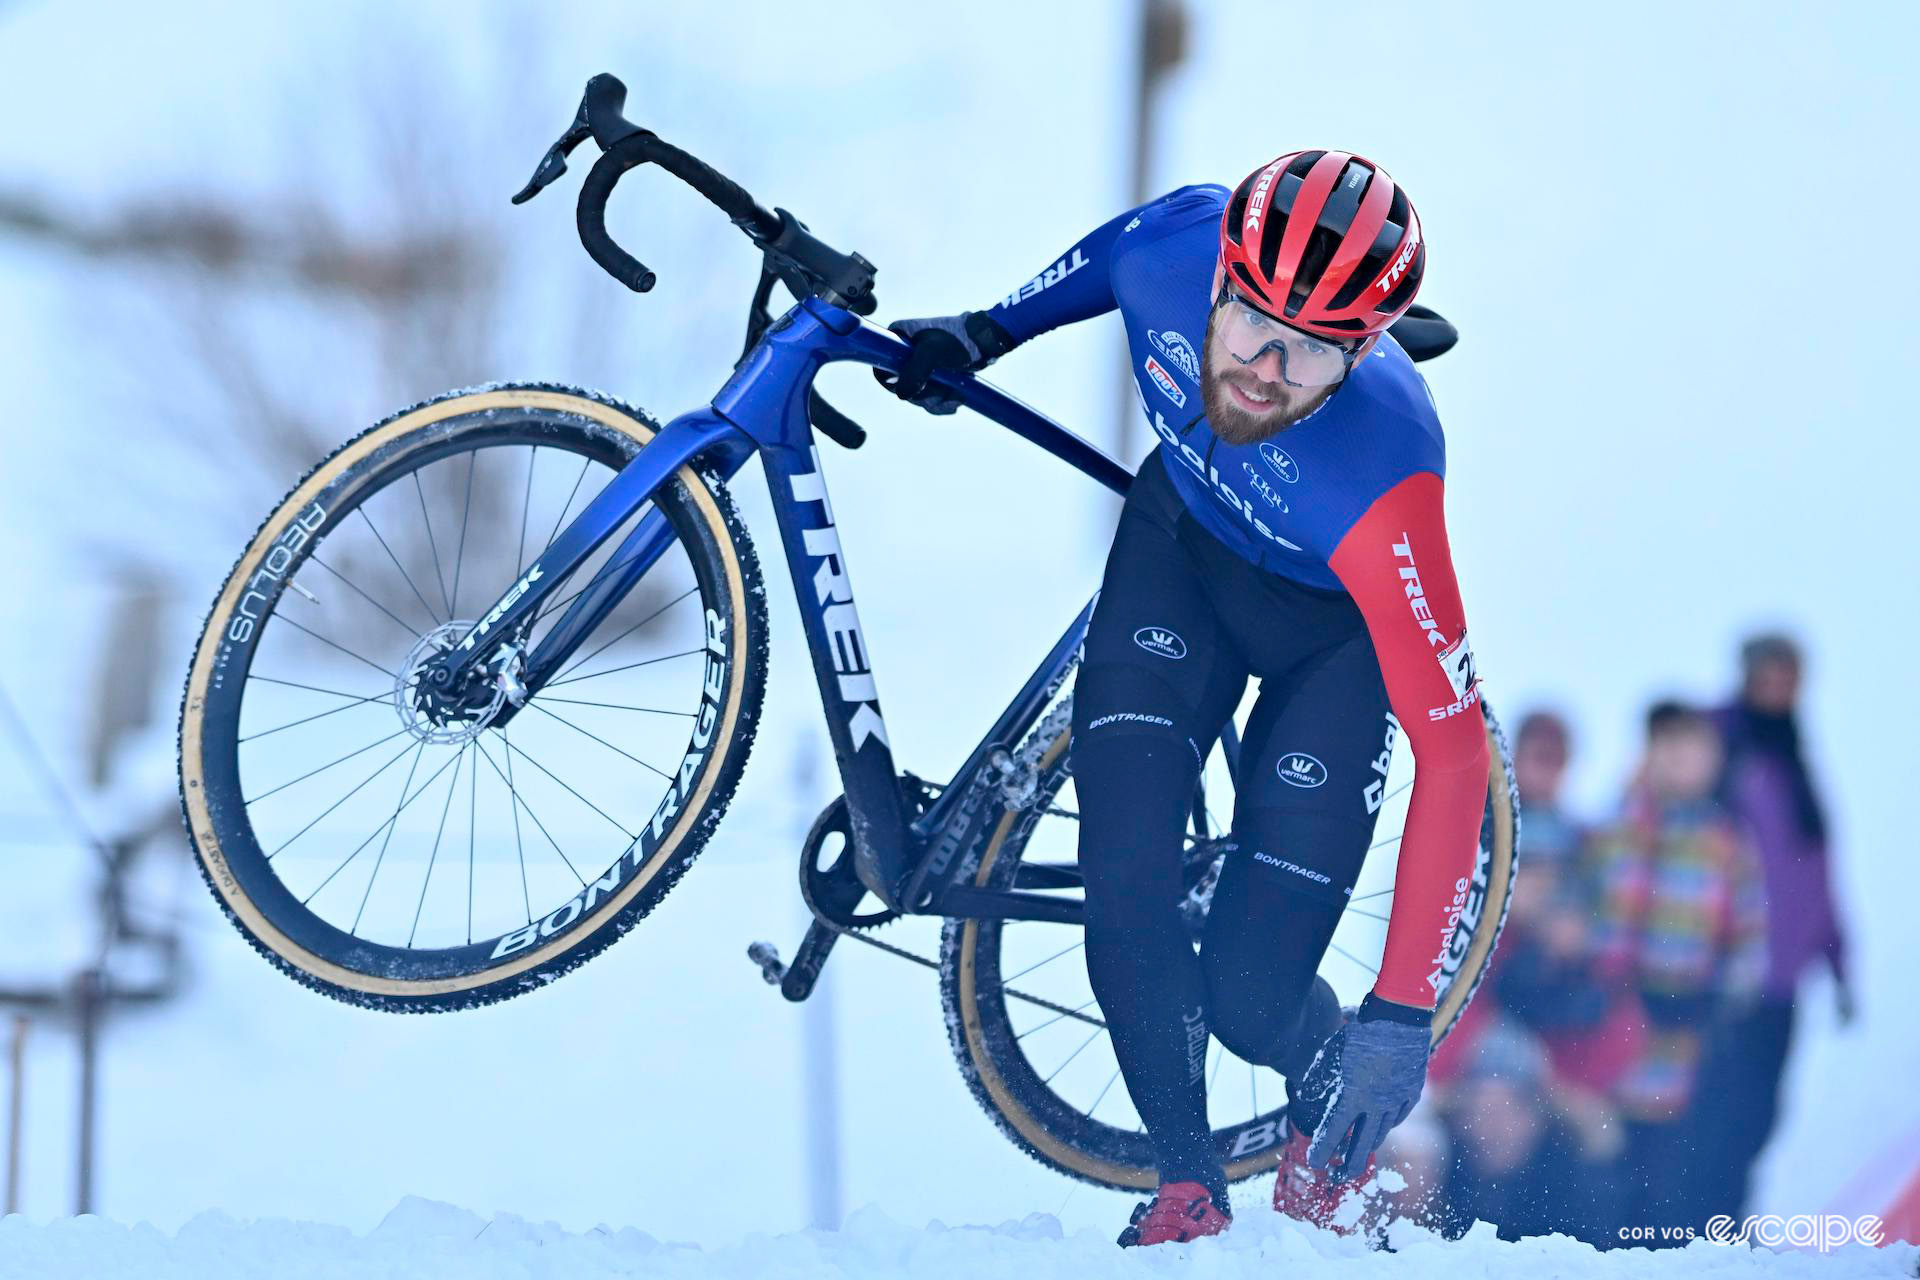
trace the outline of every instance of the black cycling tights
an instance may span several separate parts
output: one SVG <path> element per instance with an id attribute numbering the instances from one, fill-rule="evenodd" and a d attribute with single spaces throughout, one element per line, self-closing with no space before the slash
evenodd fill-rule
<path id="1" fill-rule="evenodd" d="M 1155 1147 L 1162 1181 L 1203 1181 L 1225 1201 L 1225 1179 L 1206 1116 L 1205 1072 L 1210 1034 L 1239 1056 L 1296 1079 L 1341 1020 L 1337 997 L 1316 973 L 1366 854 L 1397 728 L 1364 624 L 1350 597 L 1297 585 L 1241 561 L 1186 516 L 1154 455 L 1132 487 L 1112 549 L 1076 687 L 1072 768 L 1081 811 L 1080 862 L 1086 881 L 1086 948 L 1090 982 L 1109 1027 L 1123 1077 Z M 1183 922 L 1181 852 L 1199 768 L 1253 676 L 1263 683 L 1244 735 L 1232 827 L 1234 833 L 1197 952 Z"/>

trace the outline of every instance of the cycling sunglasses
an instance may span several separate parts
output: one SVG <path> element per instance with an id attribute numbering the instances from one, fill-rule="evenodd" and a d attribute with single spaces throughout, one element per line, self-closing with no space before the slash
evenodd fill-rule
<path id="1" fill-rule="evenodd" d="M 1242 365 L 1252 365 L 1269 351 L 1279 351 L 1284 383 L 1297 388 L 1321 387 L 1341 382 L 1350 371 L 1361 344 L 1345 345 L 1292 327 L 1253 306 L 1231 289 L 1223 289 L 1216 304 L 1223 312 L 1215 328 L 1224 348 Z"/>

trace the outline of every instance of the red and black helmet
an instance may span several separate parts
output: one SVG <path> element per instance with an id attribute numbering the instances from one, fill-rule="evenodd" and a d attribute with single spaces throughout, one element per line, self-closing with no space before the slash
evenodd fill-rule
<path id="1" fill-rule="evenodd" d="M 1423 277 L 1425 251 L 1418 218 L 1404 191 L 1373 162 L 1344 151 L 1305 151 L 1285 154 L 1247 177 L 1233 192 L 1222 220 L 1220 262 L 1228 284 L 1249 301 L 1297 328 L 1337 339 L 1373 336 L 1385 330 L 1411 306 Z"/>

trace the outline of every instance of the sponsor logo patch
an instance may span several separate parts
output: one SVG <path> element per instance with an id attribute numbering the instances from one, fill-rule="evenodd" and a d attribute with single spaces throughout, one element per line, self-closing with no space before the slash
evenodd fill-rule
<path id="1" fill-rule="evenodd" d="M 1264 863 L 1323 885 L 1330 885 L 1331 881 L 1330 877 L 1322 872 L 1304 867 L 1284 858 L 1280 858 L 1263 851 L 1256 851 L 1253 860 Z"/>
<path id="2" fill-rule="evenodd" d="M 1061 259 L 1002 300 L 999 305 L 1005 308 L 1011 308 L 1059 283 L 1074 272 L 1090 264 L 1081 249 L 1076 246 L 1069 256 Z"/>
<path id="3" fill-rule="evenodd" d="M 1169 728 L 1173 728 L 1173 721 L 1165 717 L 1147 713 L 1127 712 L 1115 712 L 1095 718 L 1088 725 L 1089 732 L 1113 724 L 1125 723 L 1146 724 Z"/>
<path id="4" fill-rule="evenodd" d="M 1180 333 L 1173 331 L 1160 332 L 1150 329 L 1147 335 L 1150 343 L 1176 368 L 1190 380 L 1199 382 L 1199 362 L 1197 353 L 1191 343 Z"/>
<path id="5" fill-rule="evenodd" d="M 1147 356 L 1144 363 L 1145 370 L 1157 388 L 1179 407 L 1184 407 L 1187 399 L 1187 393 L 1179 387 L 1171 376 L 1155 357 Z"/>
<path id="6" fill-rule="evenodd" d="M 1134 643 L 1148 652 L 1171 659 L 1183 659 L 1187 653 L 1187 646 L 1183 639 L 1170 630 L 1158 627 L 1142 627 L 1134 633 Z"/>
<path id="7" fill-rule="evenodd" d="M 1300 788 L 1315 788 L 1324 784 L 1328 777 L 1326 767 L 1317 758 L 1305 753 L 1285 753 L 1280 756 L 1276 766 L 1278 777 L 1289 784 Z"/>
<path id="8" fill-rule="evenodd" d="M 1298 482 L 1300 473 L 1297 465 L 1288 453 L 1270 442 L 1264 442 L 1259 445 L 1260 453 L 1267 464 L 1282 481 L 1290 484 Z"/>
<path id="9" fill-rule="evenodd" d="M 1402 726 L 1392 711 L 1385 713 L 1385 727 L 1383 749 L 1371 763 L 1371 770 L 1379 776 L 1369 781 L 1363 793 L 1366 809 L 1369 814 L 1375 814 L 1384 802 L 1385 794 L 1385 782 L 1390 772 L 1393 753 Z"/>
<path id="10" fill-rule="evenodd" d="M 1284 514 L 1290 511 L 1287 503 L 1279 495 L 1270 482 L 1250 463 L 1243 463 L 1243 468 L 1247 475 L 1251 486 L 1268 504 Z"/>

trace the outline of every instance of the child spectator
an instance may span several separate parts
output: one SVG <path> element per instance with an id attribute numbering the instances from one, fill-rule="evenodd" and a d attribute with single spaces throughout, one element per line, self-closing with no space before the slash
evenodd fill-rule
<path id="1" fill-rule="evenodd" d="M 1720 737 L 1711 719 L 1699 709 L 1670 701 L 1657 704 L 1648 713 L 1645 757 L 1614 825 L 1595 839 L 1589 858 L 1600 894 L 1595 959 L 1601 973 L 1635 998 L 1645 1019 L 1645 1040 L 1611 1089 L 1628 1125 L 1625 1226 L 1696 1226 L 1699 1181 L 1715 1153 L 1696 1150 L 1688 1122 L 1704 1036 L 1713 1020 L 1750 1001 L 1757 992 L 1765 959 L 1764 899 L 1755 857 L 1716 795 L 1723 757 Z"/>

